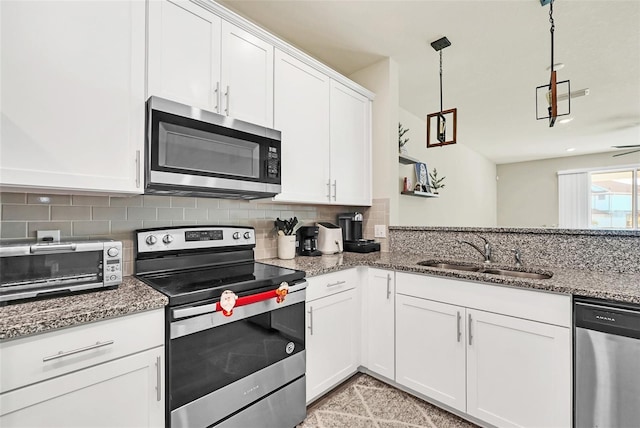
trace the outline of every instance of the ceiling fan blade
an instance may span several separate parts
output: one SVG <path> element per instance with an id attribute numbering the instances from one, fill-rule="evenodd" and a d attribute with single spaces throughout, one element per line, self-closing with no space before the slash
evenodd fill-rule
<path id="1" fill-rule="evenodd" d="M 621 146 L 612 146 L 610 147 L 617 148 L 633 148 L 640 147 L 640 145 L 623 145 Z"/>
<path id="2" fill-rule="evenodd" d="M 630 154 L 638 152 L 640 152 L 640 147 L 639 149 L 630 151 L 628 152 L 620 153 L 612 155 L 612 157 L 616 157 Z M 638 147 L 637 145 L 636 147 Z"/>

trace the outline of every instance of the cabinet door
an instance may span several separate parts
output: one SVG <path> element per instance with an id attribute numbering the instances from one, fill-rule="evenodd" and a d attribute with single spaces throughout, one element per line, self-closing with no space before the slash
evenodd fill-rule
<path id="1" fill-rule="evenodd" d="M 370 103 L 369 99 L 338 82 L 331 80 L 331 111 L 330 115 L 331 125 L 331 170 L 332 202 L 339 204 L 371 205 L 371 140 Z"/>
<path id="2" fill-rule="evenodd" d="M 396 295 L 396 382 L 461 411 L 465 411 L 465 331 L 464 324 L 465 308 L 403 295 Z"/>
<path id="3" fill-rule="evenodd" d="M 368 369 L 391 380 L 395 380 L 395 303 L 395 285 L 394 272 L 369 268 L 367 272 L 367 284 L 362 288 L 364 308 L 364 323 L 366 331 L 365 344 L 366 359 L 362 363 Z"/>
<path id="4" fill-rule="evenodd" d="M 307 382 L 306 397 L 308 403 L 344 380 L 357 371 L 358 363 L 359 318 L 357 309 L 359 304 L 356 290 L 352 289 L 312 301 L 306 303 L 307 318 L 306 345 L 306 378 Z"/>
<path id="5" fill-rule="evenodd" d="M 164 427 L 164 393 L 163 370 L 164 346 L 153 349 L 62 376 L 0 395 L 0 425 L 5 428 L 20 427 L 76 427 L 80 428 L 93 427 Z"/>
<path id="6" fill-rule="evenodd" d="M 467 364 L 468 379 L 467 408 L 469 414 L 499 427 L 571 427 L 571 338 L 570 329 L 486 312 L 468 309 L 467 320 L 469 324 Z"/>
<path id="7" fill-rule="evenodd" d="M 282 193 L 276 196 L 274 200 L 295 202 L 322 203 L 329 203 L 329 145 L 330 141 L 329 128 L 329 108 L 330 78 L 296 59 L 276 49 L 275 60 L 274 127 L 282 132 Z"/>
<path id="8" fill-rule="evenodd" d="M 273 60 L 274 50 L 273 46 L 266 42 L 226 21 L 222 22 L 222 67 L 221 74 L 224 114 L 245 121 L 273 128 Z"/>
<path id="9" fill-rule="evenodd" d="M 144 136 L 145 3 L 137 1 L 45 2 L 21 1 L 2 1 L 1 6 L 1 73 L 2 101 L 0 147 L 1 184 L 9 188 L 59 189 L 121 193 L 141 193 L 139 164 Z"/>
<path id="10" fill-rule="evenodd" d="M 209 11 L 187 0 L 155 0 L 148 2 L 148 95 L 158 96 L 199 108 L 220 113 L 220 90 L 221 19 Z"/>

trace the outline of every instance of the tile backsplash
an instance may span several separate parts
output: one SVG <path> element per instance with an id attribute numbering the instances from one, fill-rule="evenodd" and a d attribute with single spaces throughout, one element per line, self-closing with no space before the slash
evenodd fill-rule
<path id="1" fill-rule="evenodd" d="M 367 222 L 369 210 L 375 217 L 375 224 L 387 224 L 379 221 L 388 221 L 388 202 L 377 199 L 372 207 L 357 207 L 287 204 L 268 201 L 241 201 L 221 199 L 144 195 L 126 197 L 102 196 L 63 195 L 2 192 L 0 196 L 1 209 L 0 224 L 0 239 L 21 239 L 35 237 L 37 230 L 59 229 L 62 237 L 87 237 L 101 239 L 113 239 L 123 241 L 126 276 L 133 273 L 133 241 L 134 231 L 141 228 L 205 224 L 216 225 L 242 225 L 253 226 L 256 231 L 256 244 L 255 255 L 258 260 L 276 257 L 277 249 L 273 223 L 276 218 L 286 219 L 296 216 L 301 224 L 312 225 L 319 221 L 327 221 L 335 223 L 337 214 L 346 211 L 362 211 L 365 218 L 365 238 L 373 238 L 373 224 L 370 228 Z"/>

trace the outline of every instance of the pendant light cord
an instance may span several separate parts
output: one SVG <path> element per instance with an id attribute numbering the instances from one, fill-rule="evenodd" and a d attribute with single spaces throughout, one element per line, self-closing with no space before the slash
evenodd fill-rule
<path id="1" fill-rule="evenodd" d="M 442 76 L 442 48 L 439 52 L 440 58 L 440 67 L 439 71 L 440 75 L 440 111 L 442 114 L 443 108 L 443 95 Z"/>
<path id="2" fill-rule="evenodd" d="M 551 39 L 551 67 L 550 69 L 552 73 L 554 70 L 554 34 L 555 26 L 553 16 L 553 0 L 551 0 L 550 4 L 549 17 L 549 21 L 551 25 L 550 29 Z"/>

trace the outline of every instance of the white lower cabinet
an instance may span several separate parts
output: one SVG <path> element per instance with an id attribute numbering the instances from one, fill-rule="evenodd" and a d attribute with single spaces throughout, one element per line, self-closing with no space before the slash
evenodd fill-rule
<path id="1" fill-rule="evenodd" d="M 350 376 L 357 371 L 360 359 L 359 339 L 360 335 L 360 301 L 357 288 L 358 278 L 356 268 L 350 270 L 308 278 L 309 285 L 307 291 L 306 314 L 306 381 L 306 400 L 308 404 Z"/>
<path id="2" fill-rule="evenodd" d="M 570 297 L 559 295 L 416 275 L 397 273 L 396 320 L 396 342 L 397 382 L 421 394 L 490 424 L 500 427 L 571 427 L 571 360 Z M 533 319 L 525 319 L 515 316 L 523 307 L 546 302 L 534 308 Z M 438 297 L 438 302 L 424 297 Z M 508 315 L 499 314 L 501 307 Z"/>
<path id="3" fill-rule="evenodd" d="M 362 288 L 363 318 L 363 326 L 362 363 L 368 370 L 391 380 L 395 379 L 395 326 L 394 322 L 395 306 L 395 272 L 380 269 L 368 268 L 366 272 L 365 281 Z"/>
<path id="4" fill-rule="evenodd" d="M 1 344 L 3 382 L 0 397 L 0 427 L 15 427 L 164 427 L 164 315 L 162 309 L 151 311 L 7 341 Z"/>

